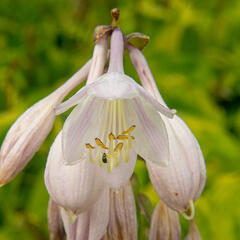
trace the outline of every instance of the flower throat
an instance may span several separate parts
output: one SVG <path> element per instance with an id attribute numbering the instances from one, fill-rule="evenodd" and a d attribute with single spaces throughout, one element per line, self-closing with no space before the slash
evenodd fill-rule
<path id="1" fill-rule="evenodd" d="M 120 159 L 127 163 L 129 160 L 129 151 L 132 147 L 132 142 L 135 138 L 131 134 L 134 129 L 135 129 L 136 125 L 127 126 L 126 122 L 124 109 L 122 100 L 111 100 L 107 102 L 101 135 L 95 138 L 95 146 L 93 146 L 89 143 L 84 144 L 89 151 L 89 160 L 93 163 L 97 162 L 102 167 L 107 163 L 107 169 L 110 174 L 112 171 L 113 167 L 118 167 L 120 163 Z"/>

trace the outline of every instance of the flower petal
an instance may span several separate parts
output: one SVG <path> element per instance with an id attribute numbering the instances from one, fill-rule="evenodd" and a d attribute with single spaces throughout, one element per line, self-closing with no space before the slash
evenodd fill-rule
<path id="1" fill-rule="evenodd" d="M 118 189 L 120 188 L 129 180 L 133 173 L 135 166 L 137 158 L 137 154 L 132 150 L 130 150 L 129 153 L 129 160 L 127 163 L 121 158 L 119 166 L 113 168 L 112 172 L 110 174 L 108 171 L 106 167 L 102 169 L 103 173 L 103 177 L 106 182 L 108 185 L 110 187 L 114 189 Z"/>
<path id="2" fill-rule="evenodd" d="M 104 234 L 104 233 L 106 230 L 109 220 L 109 190 L 107 187 L 98 200 L 90 211 L 89 234 L 89 238 L 87 239 L 95 240 L 99 240 Z"/>
<path id="3" fill-rule="evenodd" d="M 200 233 L 194 220 L 191 220 L 189 224 L 189 229 L 186 237 L 185 240 L 200 240 L 202 239 Z"/>
<path id="4" fill-rule="evenodd" d="M 168 142 L 168 138 L 166 128 L 162 119 L 160 115 L 152 106 L 145 102 L 140 98 L 135 98 L 133 101 L 125 100 L 124 105 L 125 113 L 127 117 L 128 125 L 131 126 L 132 124 L 136 125 L 136 129 L 134 130 L 133 134 L 136 140 L 133 143 L 133 149 L 143 158 L 147 161 L 150 161 L 158 164 L 162 166 L 167 166 L 168 162 L 169 155 Z"/>
<path id="5" fill-rule="evenodd" d="M 106 234 L 105 233 L 104 239 L 126 239 L 137 240 L 137 222 L 136 209 L 134 197 L 132 189 L 130 182 L 127 182 L 124 187 L 117 191 L 111 190 L 110 195 L 111 202 L 110 203 L 110 218 Z"/>
<path id="6" fill-rule="evenodd" d="M 100 136 L 101 129 L 102 129 L 104 113 L 106 109 L 106 103 L 102 100 L 98 100 L 92 97 L 87 98 L 77 106 L 73 110 L 65 122 L 63 128 L 63 133 L 62 142 L 64 158 L 64 163 L 71 165 L 76 163 L 82 160 L 87 159 L 88 155 L 88 152 L 86 148 L 87 143 L 94 145 L 94 139 L 98 136 Z"/>
<path id="7" fill-rule="evenodd" d="M 63 223 L 61 216 L 60 209 L 54 201 L 50 198 L 49 200 L 48 207 L 48 226 L 50 234 L 50 239 L 57 239 L 61 240 L 65 239 L 65 233 Z"/>
<path id="8" fill-rule="evenodd" d="M 50 150 L 48 158 L 47 165 L 45 171 L 45 183 L 48 191 L 51 197 L 57 204 L 61 206 L 67 210 L 72 211 L 75 215 L 86 210 L 94 204 L 98 199 L 105 186 L 103 179 L 102 181 L 101 169 L 95 164 L 90 163 L 88 160 L 84 160 L 80 163 L 73 166 L 65 165 L 63 164 L 62 143 L 62 133 L 60 132 L 53 144 Z"/>
<path id="9" fill-rule="evenodd" d="M 170 207 L 180 212 L 185 211 L 189 206 L 189 199 L 196 201 L 200 195 L 205 183 L 206 175 L 204 160 L 199 146 L 194 136 L 184 122 L 178 117 L 176 116 L 172 119 L 163 118 L 166 126 L 169 138 L 169 143 L 170 155 L 169 166 L 166 168 L 162 168 L 153 163 L 147 163 L 150 178 L 156 191 L 163 201 Z"/>
<path id="10" fill-rule="evenodd" d="M 149 236 L 149 240 L 156 240 L 160 239 L 167 240 L 180 240 L 181 238 L 181 229 L 179 219 L 177 212 L 174 211 L 169 208 L 161 201 L 160 201 L 155 208 L 155 209 L 152 216 L 150 232 Z"/>

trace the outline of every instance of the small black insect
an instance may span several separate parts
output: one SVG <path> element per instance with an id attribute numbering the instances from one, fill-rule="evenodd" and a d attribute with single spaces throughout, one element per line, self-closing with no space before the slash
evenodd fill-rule
<path id="1" fill-rule="evenodd" d="M 107 163 L 107 158 L 106 153 L 103 153 L 102 158 L 103 163 Z"/>

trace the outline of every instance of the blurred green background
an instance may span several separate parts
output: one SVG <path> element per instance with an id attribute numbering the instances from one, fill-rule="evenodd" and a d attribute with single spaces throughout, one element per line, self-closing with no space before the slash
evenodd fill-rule
<path id="1" fill-rule="evenodd" d="M 240 177 L 239 173 L 240 161 L 240 17 L 240 0 L 137 0 L 132 1 L 92 0 L 0 0 L 0 138 L 1 142 L 10 126 L 23 111 L 58 87 L 84 64 L 91 56 L 94 44 L 91 36 L 96 25 L 111 23 L 110 8 L 117 7 L 121 10 L 120 25 L 125 34 L 138 31 L 150 36 L 151 40 L 144 52 L 162 95 L 169 106 L 178 110 L 178 115 L 184 119 L 198 139 L 205 157 L 207 168 L 207 183 L 202 195 L 196 204 L 196 220 L 203 238 L 223 240 L 240 239 Z M 43 178 L 45 164 L 50 145 L 62 125 L 63 119 L 58 117 L 52 131 L 41 148 L 28 165 L 12 182 L 0 189 L 0 240 L 29 240 L 48 239 L 47 220 L 46 216 L 48 197 Z M 140 190 L 149 197 L 153 205 L 159 201 L 150 184 L 144 164 L 139 161 L 136 170 L 139 181 Z M 144 239 L 149 223 L 139 214 L 139 239 Z M 125 72 L 139 81 L 126 52 Z M 184 234 L 187 230 L 187 222 L 181 218 Z"/>

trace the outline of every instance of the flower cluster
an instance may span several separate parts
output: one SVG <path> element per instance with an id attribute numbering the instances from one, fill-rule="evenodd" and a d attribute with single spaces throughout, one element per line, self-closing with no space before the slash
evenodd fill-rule
<path id="1" fill-rule="evenodd" d="M 125 37 L 120 29 L 114 25 L 98 27 L 93 56 L 89 62 L 62 86 L 50 95 L 27 110 L 13 125 L 9 131 L 1 147 L 0 164 L 0 184 L 4 185 L 11 180 L 22 170 L 38 149 L 50 131 L 56 115 L 60 114 L 75 106 L 65 122 L 63 128 L 56 138 L 50 150 L 45 171 L 45 183 L 50 196 L 48 216 L 51 239 L 64 239 L 65 234 L 69 240 L 94 239 L 137 239 L 137 222 L 135 202 L 130 181 L 138 155 L 145 160 L 151 181 L 161 200 L 156 207 L 152 217 L 149 239 L 180 239 L 181 233 L 178 212 L 193 222 L 189 225 L 196 231 L 189 231 L 188 239 L 192 239 L 191 234 L 199 233 L 193 220 L 194 214 L 194 202 L 199 198 L 205 183 L 206 173 L 203 155 L 196 139 L 187 126 L 176 114 L 175 110 L 169 109 L 159 93 L 148 65 L 138 45 L 133 43 L 132 39 L 136 38 L 141 45 L 146 43 L 146 36 L 139 34 L 131 34 Z M 132 62 L 138 74 L 142 86 L 124 73 L 123 62 L 124 47 L 128 50 Z M 87 77 L 86 85 L 66 101 L 62 102 L 65 96 Z M 118 14 L 113 11 L 113 15 L 117 20 Z M 108 41 L 109 35 L 111 38 L 109 50 Z M 109 58 L 109 66 L 105 66 Z"/>

